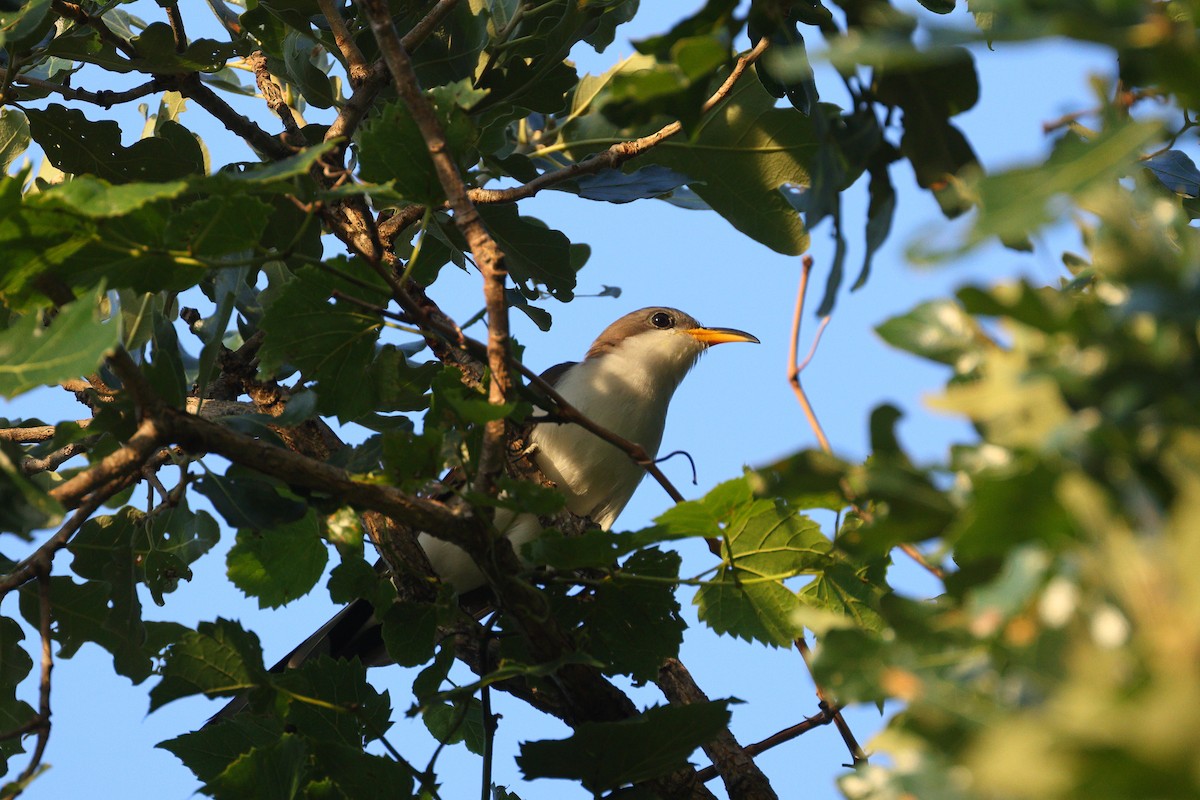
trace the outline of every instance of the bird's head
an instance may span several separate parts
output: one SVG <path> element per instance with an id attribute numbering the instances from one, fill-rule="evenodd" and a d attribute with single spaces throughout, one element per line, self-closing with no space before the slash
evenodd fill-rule
<path id="1" fill-rule="evenodd" d="M 730 328 L 704 327 L 693 317 L 677 309 L 666 307 L 648 307 L 625 315 L 607 327 L 594 342 L 587 353 L 587 359 L 600 358 L 614 358 L 628 362 L 631 368 L 637 367 L 648 371 L 666 381 L 678 385 L 703 352 L 713 345 L 729 342 L 760 342 L 757 338 L 746 332 Z"/>

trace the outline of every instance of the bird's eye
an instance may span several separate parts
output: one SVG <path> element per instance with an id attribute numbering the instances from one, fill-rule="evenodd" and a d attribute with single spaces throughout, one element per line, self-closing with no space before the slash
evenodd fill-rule
<path id="1" fill-rule="evenodd" d="M 651 318 L 651 322 L 656 328 L 663 329 L 673 327 L 674 321 L 670 314 L 663 312 L 656 312 Z"/>

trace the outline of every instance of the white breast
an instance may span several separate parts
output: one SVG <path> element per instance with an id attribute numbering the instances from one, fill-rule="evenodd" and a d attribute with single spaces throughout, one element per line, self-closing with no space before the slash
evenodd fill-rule
<path id="1" fill-rule="evenodd" d="M 632 337 L 613 351 L 576 365 L 564 374 L 555 388 L 568 402 L 599 425 L 643 447 L 652 459 L 657 455 L 662 438 L 668 404 L 680 381 L 694 362 L 699 350 L 690 336 L 666 332 Z M 576 515 L 587 516 L 608 530 L 632 496 L 646 472 L 624 452 L 577 425 L 548 423 L 535 426 L 530 440 L 538 446 L 537 464 L 568 496 L 567 508 Z"/>

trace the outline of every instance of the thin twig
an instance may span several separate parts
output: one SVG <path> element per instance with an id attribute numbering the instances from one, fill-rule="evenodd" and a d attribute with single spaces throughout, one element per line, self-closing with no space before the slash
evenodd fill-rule
<path id="1" fill-rule="evenodd" d="M 184 96 L 193 100 L 225 126 L 228 130 L 241 138 L 252 147 L 271 159 L 279 160 L 293 155 L 293 150 L 265 131 L 246 117 L 240 114 L 201 81 L 198 75 L 194 73 L 181 78 L 174 88 Z"/>
<path id="2" fill-rule="evenodd" d="M 89 437 L 88 441 L 71 442 L 42 458 L 27 457 L 21 461 L 22 472 L 26 475 L 33 475 L 42 472 L 55 470 L 64 462 L 76 456 L 87 452 L 91 445 L 95 443 L 97 437 Z"/>
<path id="3" fill-rule="evenodd" d="M 800 374 L 813 358 L 821 336 L 830 319 L 827 314 L 822 320 L 809 352 L 802 362 L 798 359 L 800 337 L 808 283 L 814 263 L 813 257 L 806 254 L 801 261 L 802 268 L 795 307 L 788 361 L 788 380 L 807 419 L 823 451 L 830 454 L 832 449 L 800 381 Z M 852 755 L 855 764 L 865 761 L 866 757 L 849 727 L 835 704 L 831 703 L 821 685 L 813 677 L 818 698 L 832 709 L 834 722 Z M 812 668 L 808 645 L 801 635 L 794 641 L 812 675 Z"/>
<path id="4" fill-rule="evenodd" d="M 477 203 L 507 203 L 530 197 L 550 186 L 578 177 L 618 167 L 682 131 L 682 123 L 675 121 L 653 133 L 638 139 L 617 143 L 585 160 L 539 176 L 520 186 L 501 190 L 475 189 L 470 192 L 471 200 Z M 765 36 L 751 50 L 739 57 L 731 73 L 717 90 L 705 102 L 701 108 L 701 113 L 708 113 L 725 100 L 743 74 L 768 49 L 769 41 Z"/>
<path id="5" fill-rule="evenodd" d="M 821 335 L 829 320 L 829 316 L 823 317 L 809 354 L 801 364 L 798 360 L 798 349 L 808 282 L 814 262 L 810 255 L 805 255 L 802 260 L 802 268 L 793 318 L 792 337 L 788 360 L 788 380 L 807 419 L 823 451 L 831 453 L 831 447 L 800 381 L 800 374 L 810 361 L 814 354 Z"/>
<path id="6" fill-rule="evenodd" d="M 389 81 L 389 73 L 386 65 L 381 58 L 372 65 L 362 84 L 347 101 L 326 133 L 323 141 L 338 139 L 349 140 L 372 105 L 379 92 Z M 422 19 L 400 41 L 406 51 L 413 52 L 436 28 L 455 7 L 459 0 L 439 0 Z"/>
<path id="7" fill-rule="evenodd" d="M 839 705 L 829 697 L 825 690 L 816 680 L 813 672 L 811 651 L 804 637 L 800 636 L 795 640 L 794 644 L 801 654 L 809 673 L 813 676 L 815 691 L 824 708 L 829 710 L 832 715 L 832 720 L 839 732 L 852 756 L 853 766 L 867 762 L 867 757 L 840 711 Z"/>
<path id="8" fill-rule="evenodd" d="M 743 750 L 752 757 L 798 737 L 811 730 L 829 724 L 834 720 L 836 712 L 827 707 L 821 709 L 816 715 L 809 717 L 797 724 L 776 733 L 759 742 L 745 746 Z M 715 764 L 697 771 L 697 779 L 706 782 L 716 777 L 719 773 Z"/>
<path id="9" fill-rule="evenodd" d="M 163 90 L 163 86 L 157 77 L 136 87 L 120 92 L 105 90 L 94 92 L 62 85 L 49 81 L 18 73 L 13 76 L 13 82 L 19 86 L 29 86 L 60 95 L 65 99 L 95 104 L 108 109 L 115 105 L 140 99 Z"/>

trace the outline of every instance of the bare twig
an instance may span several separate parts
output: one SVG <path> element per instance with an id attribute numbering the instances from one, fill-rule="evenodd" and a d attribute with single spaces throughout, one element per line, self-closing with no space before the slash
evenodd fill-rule
<path id="1" fill-rule="evenodd" d="M 788 380 L 815 435 L 823 451 L 831 453 L 831 446 L 814 412 L 810 402 L 800 382 L 800 374 L 810 361 L 820 340 L 820 336 L 830 319 L 828 315 L 822 319 L 810 351 L 802 364 L 798 360 L 798 349 L 808 282 L 814 262 L 810 255 L 805 255 L 802 260 L 802 269 L 793 319 L 792 339 L 789 352 L 789 361 Z"/>
<path id="2" fill-rule="evenodd" d="M 80 473 L 51 490 L 49 494 L 67 508 L 81 507 L 90 493 L 113 480 L 137 472 L 163 442 L 162 432 L 153 419 L 147 418 L 142 421 L 135 432 L 120 449 L 110 454 L 87 470 Z"/>
<path id="3" fill-rule="evenodd" d="M 827 709 L 831 714 L 833 722 L 851 754 L 853 765 L 856 766 L 867 761 L 867 757 L 840 711 L 838 704 L 830 698 L 822 686 L 816 682 L 814 675 L 814 686 L 823 709 Z M 805 639 L 801 636 L 795 640 L 795 645 L 801 654 L 810 674 L 813 675 L 811 655 L 811 651 Z"/>
<path id="4" fill-rule="evenodd" d="M 347 101 L 326 133 L 324 140 L 349 139 L 363 119 L 381 89 L 387 84 L 389 77 L 388 67 L 381 59 L 372 64 L 361 86 L 357 87 L 353 96 Z M 400 41 L 406 51 L 412 52 L 425 40 L 453 9 L 459 0 L 439 0 L 422 19 Z"/>
<path id="5" fill-rule="evenodd" d="M 120 92 L 105 90 L 94 92 L 62 85 L 23 74 L 17 74 L 12 77 L 15 84 L 33 87 L 60 95 L 65 99 L 91 103 L 108 109 L 115 105 L 140 99 L 149 95 L 162 91 L 163 87 L 157 78 L 153 78 L 149 81 L 136 87 Z"/>
<path id="6" fill-rule="evenodd" d="M 21 461 L 22 472 L 26 475 L 31 475 L 46 471 L 55 470 L 63 463 L 73 457 L 87 452 L 95 441 L 95 437 L 89 437 L 90 441 L 71 442 L 42 458 L 27 457 Z"/>
<path id="7" fill-rule="evenodd" d="M 346 60 L 348 66 L 347 73 L 352 87 L 359 87 L 364 83 L 370 73 L 370 66 L 354 40 L 353 35 L 348 28 L 344 19 L 332 0 L 318 0 L 318 6 L 328 22 L 338 49 Z"/>
<path id="8" fill-rule="evenodd" d="M 814 263 L 811 255 L 805 255 L 802 260 L 802 268 L 794 314 L 792 338 L 789 350 L 788 380 L 806 417 L 824 452 L 831 453 L 831 447 L 800 381 L 800 374 L 810 362 L 820 341 L 820 337 L 830 319 L 828 315 L 823 318 L 808 354 L 802 362 L 798 361 L 799 343 L 808 282 Z M 865 761 L 866 757 L 849 727 L 835 704 L 830 703 L 823 688 L 813 678 L 818 698 L 832 709 L 833 720 L 852 755 L 855 764 Z M 812 669 L 808 646 L 802 635 L 794 641 L 800 651 L 811 675 Z"/>
<path id="9" fill-rule="evenodd" d="M 181 78 L 174 88 L 184 96 L 193 100 L 211 114 L 231 132 L 238 136 L 265 156 L 277 160 L 291 156 L 294 151 L 244 116 L 240 114 L 208 87 L 202 83 L 198 75 L 194 73 Z"/>
<path id="10" fill-rule="evenodd" d="M 22 427 L 0 429 L 0 440 L 26 444 L 48 441 L 53 438 L 56 432 L 56 426 L 50 425 Z M 86 427 L 91 423 L 92 419 L 75 420 L 75 424 L 82 428 Z"/>
<path id="11" fill-rule="evenodd" d="M 826 706 L 812 717 L 807 718 L 799 723 L 776 733 L 757 743 L 746 745 L 743 749 L 746 754 L 752 757 L 798 737 L 811 730 L 829 724 L 834 720 L 836 712 Z M 697 774 L 699 779 L 706 782 L 720 775 L 714 764 L 701 770 Z"/>

